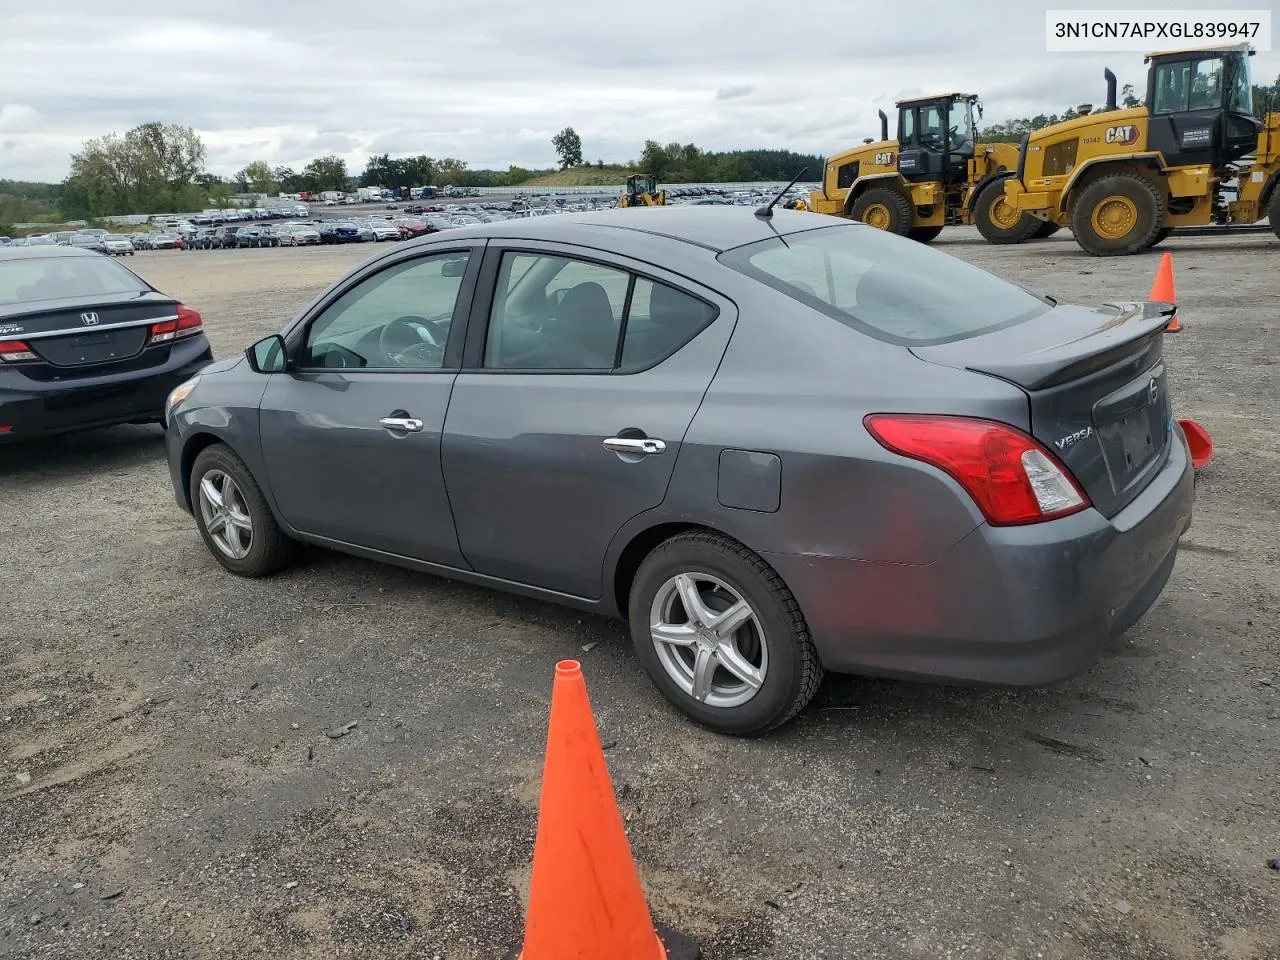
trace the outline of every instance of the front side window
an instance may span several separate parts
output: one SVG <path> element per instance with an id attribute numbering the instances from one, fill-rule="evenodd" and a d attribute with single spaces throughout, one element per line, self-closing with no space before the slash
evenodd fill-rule
<path id="1" fill-rule="evenodd" d="M 1210 59 L 1181 61 L 1161 64 L 1156 67 L 1153 113 L 1160 114 L 1219 109 L 1223 102 L 1223 59 L 1215 57 Z"/>
<path id="2" fill-rule="evenodd" d="M 943 121 L 942 110 L 937 104 L 921 110 L 921 144 L 932 147 L 941 149 L 943 142 Z"/>
<path id="3" fill-rule="evenodd" d="M 469 254 L 454 251 L 400 263 L 363 280 L 336 300 L 313 322 L 307 333 L 302 366 L 315 368 L 438 369 L 443 366 L 445 349 Z"/>
<path id="4" fill-rule="evenodd" d="M 1222 103 L 1222 84 L 1223 62 L 1220 58 L 1196 62 L 1189 97 L 1189 110 L 1210 110 L 1219 108 Z"/>
<path id="5" fill-rule="evenodd" d="M 721 262 L 845 324 L 891 342 L 920 345 L 963 339 L 1027 319 L 1048 309 L 1045 302 L 1017 286 L 957 258 L 896 235 L 854 224 L 821 228 L 753 244 L 721 253 Z"/>
<path id="6" fill-rule="evenodd" d="M 915 133 L 915 110 L 911 107 L 900 108 L 900 144 L 904 146 L 908 144 L 913 140 Z"/>

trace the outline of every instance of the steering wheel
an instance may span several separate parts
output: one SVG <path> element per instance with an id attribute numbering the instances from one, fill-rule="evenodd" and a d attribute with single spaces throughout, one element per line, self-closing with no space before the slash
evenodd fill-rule
<path id="1" fill-rule="evenodd" d="M 411 315 L 406 315 L 394 319 L 383 328 L 378 337 L 378 351 L 396 366 L 419 367 L 441 365 L 448 336 L 448 327 L 439 319 L 428 319 Z"/>

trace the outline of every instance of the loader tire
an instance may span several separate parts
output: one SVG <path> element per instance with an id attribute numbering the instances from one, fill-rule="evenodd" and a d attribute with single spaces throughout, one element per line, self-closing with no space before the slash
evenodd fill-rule
<path id="1" fill-rule="evenodd" d="M 1173 228 L 1164 227 L 1166 228 L 1160 228 L 1156 233 L 1149 246 L 1150 247 L 1154 247 L 1160 244 L 1172 234 Z"/>
<path id="2" fill-rule="evenodd" d="M 943 229 L 940 225 L 930 227 L 914 227 L 909 230 L 908 235 L 910 239 L 923 243 L 929 243 L 940 235 Z"/>
<path id="3" fill-rule="evenodd" d="M 1018 217 L 1017 211 L 1006 202 L 1004 189 L 1005 179 L 1001 178 L 986 185 L 978 194 L 974 208 L 974 219 L 980 233 L 988 242 L 1001 245 L 1018 244 L 1030 239 L 1040 227 L 1041 222 L 1027 212 Z"/>
<path id="4" fill-rule="evenodd" d="M 1280 238 L 1280 187 L 1275 187 L 1273 191 L 1268 208 L 1268 217 L 1271 227 L 1277 238 Z"/>
<path id="5" fill-rule="evenodd" d="M 1093 256 L 1118 256 L 1134 254 L 1151 247 L 1161 227 L 1165 213 L 1164 198 L 1154 185 L 1135 172 L 1121 172 L 1104 177 L 1084 188 L 1072 206 L 1071 225 L 1074 236 L 1083 250 Z"/>
<path id="6" fill-rule="evenodd" d="M 1060 229 L 1059 225 L 1049 221 L 1043 221 L 1033 234 L 1031 239 L 1045 239 L 1055 234 Z"/>
<path id="7" fill-rule="evenodd" d="M 851 210 L 852 217 L 874 227 L 903 236 L 908 236 L 912 228 L 914 213 L 911 203 L 905 195 L 899 191 L 888 187 L 873 187 L 867 190 L 854 201 Z"/>

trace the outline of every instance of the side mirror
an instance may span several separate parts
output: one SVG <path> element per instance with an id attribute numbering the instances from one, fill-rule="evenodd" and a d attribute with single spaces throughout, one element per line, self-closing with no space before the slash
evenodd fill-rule
<path id="1" fill-rule="evenodd" d="M 284 372 L 288 367 L 285 341 L 281 335 L 275 334 L 261 340 L 248 347 L 245 352 L 246 358 L 253 372 L 266 374 Z"/>

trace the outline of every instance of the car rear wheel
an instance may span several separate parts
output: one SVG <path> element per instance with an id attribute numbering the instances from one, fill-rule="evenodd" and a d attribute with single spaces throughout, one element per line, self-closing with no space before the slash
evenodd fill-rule
<path id="1" fill-rule="evenodd" d="M 708 530 L 678 535 L 660 544 L 643 560 L 630 590 L 629 623 L 638 657 L 652 681 L 675 706 L 696 721 L 718 732 L 741 736 L 758 736 L 783 725 L 805 707 L 815 694 L 824 672 L 798 603 L 775 571 L 761 558 L 737 542 Z"/>
<path id="2" fill-rule="evenodd" d="M 217 443 L 200 452 L 193 465 L 189 490 L 198 528 L 209 550 L 225 569 L 240 576 L 259 577 L 272 573 L 287 563 L 293 544 L 277 524 L 260 489 L 249 470 L 230 448 Z"/>

